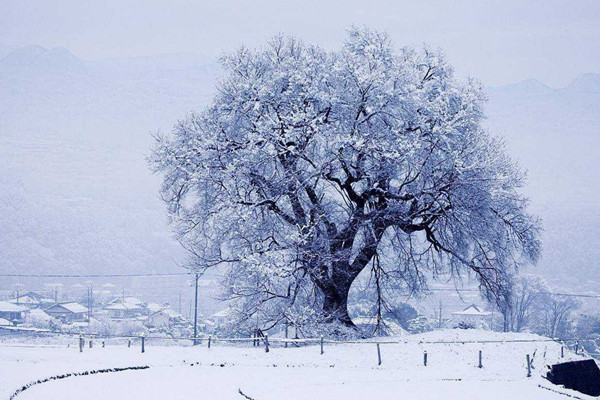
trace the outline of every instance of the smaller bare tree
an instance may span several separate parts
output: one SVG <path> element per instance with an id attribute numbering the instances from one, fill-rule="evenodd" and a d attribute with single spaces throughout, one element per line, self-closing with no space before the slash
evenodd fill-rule
<path id="1" fill-rule="evenodd" d="M 561 333 L 565 333 L 567 325 L 571 322 L 572 313 L 576 310 L 580 308 L 582 304 L 580 300 L 565 294 L 554 294 L 548 293 L 544 296 L 543 305 L 543 313 L 545 325 L 545 334 L 550 337 L 554 337 Z"/>
<path id="2" fill-rule="evenodd" d="M 511 310 L 510 327 L 512 331 L 521 332 L 524 328 L 529 327 L 533 316 L 542 309 L 545 296 L 547 298 L 548 288 L 544 280 L 540 277 L 529 275 L 519 278 L 513 290 L 513 302 Z"/>

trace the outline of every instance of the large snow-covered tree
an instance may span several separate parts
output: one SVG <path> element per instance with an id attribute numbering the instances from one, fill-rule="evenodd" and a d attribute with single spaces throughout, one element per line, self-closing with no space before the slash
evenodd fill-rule
<path id="1" fill-rule="evenodd" d="M 462 276 L 466 272 L 478 278 L 483 294 L 494 299 L 505 295 L 513 269 L 522 263 L 535 261 L 539 254 L 538 221 L 526 211 L 527 202 L 518 191 L 525 178 L 505 152 L 502 141 L 487 134 L 482 125 L 485 96 L 476 80 L 458 81 L 441 53 L 426 49 L 394 48 L 385 34 L 364 29 L 352 29 L 341 51 L 328 52 L 292 38 L 276 37 L 265 48 L 254 50 L 243 48 L 222 60 L 227 73 L 211 105 L 177 123 L 171 136 L 158 138 L 150 160 L 155 171 L 164 175 L 162 190 L 178 240 L 194 255 L 195 262 L 207 267 L 221 265 L 226 274 L 228 291 L 245 315 L 275 322 L 311 313 L 322 320 L 353 326 L 347 311 L 348 294 L 354 280 L 365 268 L 376 268 L 378 280 L 422 288 L 425 274 Z"/>

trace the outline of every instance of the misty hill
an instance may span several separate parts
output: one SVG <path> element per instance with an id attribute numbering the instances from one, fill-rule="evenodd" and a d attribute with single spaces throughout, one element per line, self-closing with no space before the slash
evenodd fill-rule
<path id="1" fill-rule="evenodd" d="M 524 191 L 530 195 L 532 209 L 543 218 L 544 231 L 543 236 L 544 244 L 543 259 L 534 270 L 560 283 L 567 281 L 580 290 L 584 288 L 599 290 L 600 272 L 596 264 L 600 257 L 600 215 L 598 211 L 600 182 L 597 178 L 600 154 L 600 74 L 584 74 L 564 88 L 554 89 L 534 80 L 529 80 L 503 87 L 489 89 L 488 124 L 491 131 L 504 135 L 510 152 L 528 172 L 528 184 Z"/>
<path id="2" fill-rule="evenodd" d="M 31 46 L 0 51 L 0 252 L 0 272 L 129 272 L 177 270 L 174 260 L 182 259 L 182 253 L 169 237 L 164 208 L 158 197 L 159 180 L 148 171 L 144 156 L 152 142 L 151 133 L 169 132 L 176 120 L 207 103 L 213 93 L 220 69 L 212 59 L 192 54 L 174 54 L 87 62 L 79 59 L 67 50 Z M 533 271 L 555 279 L 569 279 L 573 287 L 584 281 L 589 288 L 598 289 L 600 271 L 594 264 L 599 257 L 600 217 L 597 208 L 600 185 L 596 177 L 600 150 L 600 74 L 585 74 L 562 89 L 551 88 L 533 79 L 502 87 L 489 89 L 488 126 L 491 132 L 505 135 L 510 152 L 529 173 L 529 184 L 525 189 L 532 199 L 532 209 L 544 219 L 544 259 Z"/>
<path id="3" fill-rule="evenodd" d="M 149 173 L 144 156 L 152 142 L 151 133 L 168 132 L 179 117 L 205 103 L 213 91 L 218 68 L 214 62 L 201 57 L 168 55 L 143 58 L 86 62 L 78 59 L 65 49 L 49 49 L 32 46 L 14 50 L 0 59 L 0 225 L 0 272 L 70 273 L 75 272 L 144 272 L 178 270 L 173 260 L 181 259 L 180 249 L 170 238 L 163 206 L 158 195 L 159 179 Z"/>

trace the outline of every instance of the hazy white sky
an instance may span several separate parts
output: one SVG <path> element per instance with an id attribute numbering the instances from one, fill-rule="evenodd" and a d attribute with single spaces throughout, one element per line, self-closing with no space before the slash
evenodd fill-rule
<path id="1" fill-rule="evenodd" d="M 427 43 L 444 49 L 460 73 L 473 75 L 489 85 L 498 85 L 534 77 L 552 86 L 563 86 L 582 72 L 600 72 L 600 0 L 537 0 L 383 1 L 351 0 L 343 1 L 225 0 L 203 1 L 179 0 L 160 1 L 156 0 L 56 0 L 52 1 L 0 0 L 0 45 L 7 46 L 37 44 L 49 47 L 64 46 L 83 59 L 93 59 L 184 52 L 217 56 L 244 43 L 252 46 L 265 41 L 277 32 L 290 33 L 328 48 L 339 47 L 344 37 L 346 28 L 352 24 L 368 26 L 388 31 L 397 45 Z"/>

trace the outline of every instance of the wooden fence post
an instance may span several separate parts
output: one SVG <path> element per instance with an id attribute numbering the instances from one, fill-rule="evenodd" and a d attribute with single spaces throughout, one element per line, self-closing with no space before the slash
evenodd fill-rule
<path id="1" fill-rule="evenodd" d="M 324 354 L 324 338 L 322 334 L 320 337 L 320 353 L 321 355 Z"/>
<path id="2" fill-rule="evenodd" d="M 376 344 L 377 348 L 378 361 L 378 365 L 381 365 L 382 361 L 381 359 L 380 344 L 378 343 Z"/>
<path id="3" fill-rule="evenodd" d="M 265 352 L 269 353 L 269 347 L 268 334 L 265 334 L 264 338 L 265 346 Z"/>
<path id="4" fill-rule="evenodd" d="M 530 356 L 528 353 L 526 356 L 527 363 L 527 367 L 528 371 L 527 377 L 531 377 L 531 365 Z"/>
<path id="5" fill-rule="evenodd" d="M 132 347 L 131 346 L 131 339 L 128 339 L 128 348 Z"/>
<path id="6" fill-rule="evenodd" d="M 209 350 L 211 347 L 211 343 L 212 337 L 213 336 L 209 335 L 208 342 L 208 346 Z"/>
<path id="7" fill-rule="evenodd" d="M 561 345 L 561 358 L 564 358 L 564 346 Z"/>
<path id="8" fill-rule="evenodd" d="M 141 337 L 141 353 L 145 353 L 145 337 L 143 334 Z"/>
<path id="9" fill-rule="evenodd" d="M 102 348 L 105 348 L 105 341 L 102 341 Z"/>
<path id="10" fill-rule="evenodd" d="M 83 352 L 84 342 L 83 335 L 81 332 L 79 335 L 79 351 L 82 352 Z"/>
<path id="11" fill-rule="evenodd" d="M 90 337 L 89 343 L 89 347 L 90 349 L 93 348 L 93 342 L 91 338 Z"/>
<path id="12" fill-rule="evenodd" d="M 482 368 L 482 350 L 479 350 L 479 361 L 478 368 Z"/>
<path id="13" fill-rule="evenodd" d="M 576 341 L 575 349 L 575 353 L 577 356 L 579 348 L 579 343 L 580 342 Z"/>
<path id="14" fill-rule="evenodd" d="M 424 351 L 424 366 L 427 366 L 428 356 L 427 351 Z"/>

